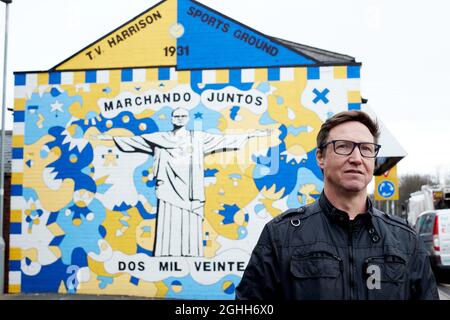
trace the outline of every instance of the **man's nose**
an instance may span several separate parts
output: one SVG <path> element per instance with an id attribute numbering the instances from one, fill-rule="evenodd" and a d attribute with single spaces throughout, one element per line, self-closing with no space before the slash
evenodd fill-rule
<path id="1" fill-rule="evenodd" d="M 359 146 L 355 146 L 354 150 L 353 151 L 349 156 L 349 161 L 353 163 L 361 163 L 362 161 L 362 156 L 358 147 Z"/>

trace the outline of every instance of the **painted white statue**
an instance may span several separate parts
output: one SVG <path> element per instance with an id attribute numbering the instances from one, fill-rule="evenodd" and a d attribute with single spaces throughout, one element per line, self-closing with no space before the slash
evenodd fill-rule
<path id="1" fill-rule="evenodd" d="M 267 136 L 271 133 L 267 130 L 257 130 L 249 134 L 231 135 L 212 134 L 196 130 L 192 131 L 185 129 L 189 119 L 189 112 L 182 108 L 177 108 L 172 113 L 173 130 L 166 132 L 157 132 L 138 136 L 126 137 L 99 135 L 96 139 L 105 140 L 113 140 L 121 152 L 140 152 L 154 155 L 153 173 L 156 178 L 156 196 L 158 200 L 156 235 L 154 256 L 188 256 L 199 257 L 203 256 L 203 249 L 202 224 L 204 217 L 205 196 L 204 191 L 204 157 L 208 154 L 240 149 L 249 138 Z"/>

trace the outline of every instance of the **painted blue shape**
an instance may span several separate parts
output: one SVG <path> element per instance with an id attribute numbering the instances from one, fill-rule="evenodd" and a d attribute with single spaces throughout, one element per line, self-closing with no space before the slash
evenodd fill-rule
<path id="1" fill-rule="evenodd" d="M 50 91 L 50 93 L 52 97 L 56 97 L 60 95 L 62 93 L 56 88 L 52 88 Z"/>
<path id="2" fill-rule="evenodd" d="M 296 127 L 291 125 L 291 126 L 288 127 L 288 133 L 294 135 L 294 136 L 298 136 L 301 133 L 307 133 L 309 128 L 308 126 L 304 126 Z"/>
<path id="3" fill-rule="evenodd" d="M 158 68 L 158 80 L 170 80 L 170 68 L 162 67 L 160 68 Z"/>
<path id="4" fill-rule="evenodd" d="M 97 193 L 103 194 L 110 189 L 113 185 L 114 184 L 100 184 L 102 185 L 97 185 Z"/>
<path id="5" fill-rule="evenodd" d="M 138 245 L 137 246 L 137 252 L 136 252 L 137 254 L 141 253 L 145 254 L 149 256 L 153 256 L 153 251 L 149 250 L 146 249 Z"/>
<path id="6" fill-rule="evenodd" d="M 359 103 L 349 103 L 348 106 L 348 110 L 361 110 L 361 104 Z"/>
<path id="7" fill-rule="evenodd" d="M 234 217 L 235 215 L 240 209 L 236 204 L 230 205 L 225 204 L 223 207 L 224 207 L 224 209 L 218 211 L 218 214 L 223 216 L 225 218 L 221 221 L 224 225 L 229 224 L 233 224 L 234 222 Z"/>
<path id="8" fill-rule="evenodd" d="M 64 238 L 66 236 L 62 235 L 61 236 L 57 236 L 54 238 L 52 240 L 49 245 L 50 246 L 59 246 Z"/>
<path id="9" fill-rule="evenodd" d="M 278 105 L 281 105 L 285 102 L 284 101 L 283 97 L 279 96 L 278 96 L 276 100 Z"/>
<path id="10" fill-rule="evenodd" d="M 320 68 L 318 67 L 308 67 L 307 70 L 307 79 L 310 80 L 316 80 L 320 79 Z"/>
<path id="11" fill-rule="evenodd" d="M 14 122 L 24 122 L 25 118 L 25 111 L 21 110 L 22 111 L 15 111 L 13 112 Z"/>
<path id="12" fill-rule="evenodd" d="M 141 228 L 143 232 L 151 232 L 151 227 L 149 226 L 145 226 Z"/>
<path id="13" fill-rule="evenodd" d="M 36 201 L 38 198 L 38 196 L 35 190 L 31 188 L 24 188 L 23 191 L 23 195 L 22 195 L 25 199 L 27 201 L 31 200 Z"/>
<path id="14" fill-rule="evenodd" d="M 224 292 L 229 295 L 233 295 L 235 292 L 236 287 L 234 283 L 231 283 L 231 285 L 224 289 Z"/>
<path id="15" fill-rule="evenodd" d="M 108 93 L 112 92 L 112 89 L 109 87 L 107 87 L 102 90 L 102 91 L 106 93 Z"/>
<path id="16" fill-rule="evenodd" d="M 139 283 L 139 279 L 135 277 L 132 276 L 130 279 L 130 283 L 132 283 L 132 284 L 137 286 Z"/>
<path id="17" fill-rule="evenodd" d="M 129 82 L 133 81 L 133 70 L 131 69 L 122 69 L 121 72 L 121 81 L 124 82 Z"/>
<path id="18" fill-rule="evenodd" d="M 326 97 L 329 92 L 330 92 L 328 88 L 326 88 L 321 91 L 317 90 L 319 89 L 314 88 L 313 91 L 313 92 L 316 96 L 313 100 L 314 103 L 316 104 L 321 101 L 323 101 L 326 105 L 329 101 L 330 100 Z"/>
<path id="19" fill-rule="evenodd" d="M 271 81 L 279 81 L 280 79 L 280 68 L 268 68 L 268 80 Z"/>
<path id="20" fill-rule="evenodd" d="M 360 66 L 347 66 L 347 78 L 360 78 Z"/>
<path id="21" fill-rule="evenodd" d="M 22 196 L 23 189 L 22 185 L 18 185 L 15 184 L 11 185 L 11 195 L 14 196 Z"/>
<path id="22" fill-rule="evenodd" d="M 237 115 L 238 115 L 238 110 L 239 112 L 240 108 L 239 106 L 235 106 L 231 108 L 230 113 L 230 118 L 233 120 L 235 120 Z"/>
<path id="23" fill-rule="evenodd" d="M 9 263 L 9 270 L 12 271 L 21 271 L 21 261 L 19 260 L 10 260 Z"/>
<path id="24" fill-rule="evenodd" d="M 242 70 L 240 69 L 233 69 L 229 70 L 229 82 L 232 83 L 241 83 L 242 81 Z"/>
<path id="25" fill-rule="evenodd" d="M 317 63 L 313 59 L 292 50 L 276 42 L 272 39 L 233 20 L 197 2 L 191 1 L 178 1 L 178 21 L 185 26 L 185 31 L 182 37 L 177 40 L 178 46 L 189 47 L 189 55 L 178 55 L 177 60 L 177 66 L 182 69 L 205 68 L 223 68 L 256 67 L 295 65 L 309 65 Z"/>
<path id="26" fill-rule="evenodd" d="M 10 233 L 13 234 L 21 234 L 22 230 L 22 226 L 21 223 L 15 222 L 14 223 L 10 223 Z"/>
<path id="27" fill-rule="evenodd" d="M 31 264 L 32 260 L 28 258 L 26 258 L 25 261 L 26 265 L 30 266 L 29 265 Z"/>
<path id="28" fill-rule="evenodd" d="M 50 72 L 49 75 L 49 84 L 61 84 L 61 72 Z"/>
<path id="29" fill-rule="evenodd" d="M 51 212 L 49 215 L 47 222 L 47 225 L 49 225 L 55 222 L 56 222 L 58 215 L 59 212 Z"/>
<path id="30" fill-rule="evenodd" d="M 265 210 L 265 206 L 262 204 L 257 204 L 254 209 L 255 212 L 258 213 L 262 211 L 263 210 Z"/>
<path id="31" fill-rule="evenodd" d="M 149 175 L 149 171 L 148 170 L 144 170 L 143 172 L 142 170 L 142 176 L 148 176 Z"/>
<path id="32" fill-rule="evenodd" d="M 240 282 L 241 278 L 235 275 L 228 275 L 209 285 L 202 284 L 197 282 L 189 275 L 182 278 L 169 277 L 163 280 L 163 282 L 168 289 L 165 299 L 190 299 L 213 300 L 230 300 L 234 299 L 234 295 L 225 293 L 223 285 L 227 280 L 235 284 Z M 184 289 L 189 287 L 189 290 L 182 290 L 179 292 L 175 292 L 172 286 L 180 286 L 181 284 Z"/>
<path id="33" fill-rule="evenodd" d="M 31 168 L 32 162 L 33 161 L 29 160 L 27 162 L 26 160 L 26 165 L 30 168 Z"/>
<path id="34" fill-rule="evenodd" d="M 97 72 L 94 70 L 89 70 L 85 72 L 85 82 L 88 83 L 96 83 L 97 81 Z"/>
<path id="35" fill-rule="evenodd" d="M 98 231 L 101 237 L 104 238 L 106 237 L 107 233 L 107 232 L 106 228 L 102 225 L 101 224 L 98 228 Z"/>
<path id="36" fill-rule="evenodd" d="M 242 179 L 242 175 L 240 174 L 235 173 L 227 175 L 230 177 L 228 178 Z"/>
<path id="37" fill-rule="evenodd" d="M 23 159 L 23 148 L 13 148 L 12 151 L 12 158 L 15 159 Z"/>
<path id="38" fill-rule="evenodd" d="M 137 208 L 139 213 L 143 219 L 147 220 L 151 219 L 155 219 L 156 217 L 156 213 L 151 213 L 146 210 L 141 202 L 140 201 L 136 204 L 135 208 Z M 153 206 L 156 206 L 156 202 L 155 205 Z"/>
<path id="39" fill-rule="evenodd" d="M 197 85 L 197 84 L 202 82 L 202 71 L 197 70 L 193 70 L 192 72 L 191 70 L 191 85 L 193 84 Z"/>
<path id="40" fill-rule="evenodd" d="M 215 176 L 218 171 L 217 169 L 206 169 L 208 170 L 204 170 L 204 177 L 215 177 Z"/>
<path id="41" fill-rule="evenodd" d="M 113 283 L 113 277 L 107 276 L 97 276 L 97 280 L 99 280 L 99 287 L 100 289 L 104 289 L 109 285 Z"/>
<path id="42" fill-rule="evenodd" d="M 200 112 L 196 112 L 194 115 L 194 119 L 203 119 L 203 114 Z"/>
<path id="43" fill-rule="evenodd" d="M 72 252 L 72 258 L 71 265 L 75 265 L 79 267 L 80 268 L 86 267 L 88 266 L 88 262 L 87 255 L 83 248 L 77 247 L 79 248 L 75 248 Z"/>
<path id="44" fill-rule="evenodd" d="M 75 184 L 74 191 L 85 189 L 94 193 L 96 192 L 96 185 L 91 176 L 82 173 L 82 170 L 86 167 L 90 165 L 93 159 L 93 150 L 91 145 L 87 144 L 85 148 L 81 151 L 77 148 L 69 150 L 70 144 L 68 143 L 64 143 L 65 135 L 63 134 L 64 128 L 58 127 L 52 127 L 48 133 L 56 139 L 46 144 L 46 146 L 50 149 L 57 147 L 61 150 L 61 154 L 58 159 L 48 165 L 47 168 L 52 168 L 54 172 L 58 172 L 54 179 L 73 179 Z M 70 159 L 76 159 L 78 160 L 75 162 L 71 162 Z"/>
<path id="45" fill-rule="evenodd" d="M 270 90 L 270 84 L 267 82 L 263 82 L 259 84 L 256 89 L 257 90 L 263 93 L 268 93 Z"/>
<path id="46" fill-rule="evenodd" d="M 243 226 L 239 226 L 237 230 L 238 240 L 240 240 L 246 238 L 248 234 L 248 232 L 247 228 Z"/>
<path id="47" fill-rule="evenodd" d="M 261 117 L 260 116 L 259 123 L 265 125 L 272 124 L 276 123 L 276 121 L 272 119 L 267 111 L 266 112 L 265 111 Z"/>
<path id="48" fill-rule="evenodd" d="M 14 84 L 15 86 L 26 85 L 26 74 L 24 73 L 17 73 L 19 74 L 14 74 Z"/>
<path id="49" fill-rule="evenodd" d="M 310 168 L 304 166 L 299 168 L 296 175 L 296 180 L 295 178 L 296 183 L 294 187 L 291 191 L 289 195 L 287 200 L 287 204 L 289 208 L 295 208 L 306 204 L 306 195 L 302 195 L 302 199 L 301 203 L 298 196 L 301 195 L 298 191 L 302 185 L 309 184 L 315 185 L 317 190 L 320 192 L 323 188 L 323 181 L 316 176 Z"/>

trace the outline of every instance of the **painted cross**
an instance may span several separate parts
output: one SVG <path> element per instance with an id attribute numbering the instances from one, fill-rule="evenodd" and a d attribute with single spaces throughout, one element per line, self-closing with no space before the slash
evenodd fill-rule
<path id="1" fill-rule="evenodd" d="M 330 100 L 326 97 L 329 92 L 330 92 L 329 89 L 325 88 L 323 91 L 319 91 L 319 90 L 315 88 L 313 91 L 313 92 L 316 96 L 313 100 L 313 101 L 316 105 L 317 103 L 322 100 L 326 105 L 329 101 Z"/>

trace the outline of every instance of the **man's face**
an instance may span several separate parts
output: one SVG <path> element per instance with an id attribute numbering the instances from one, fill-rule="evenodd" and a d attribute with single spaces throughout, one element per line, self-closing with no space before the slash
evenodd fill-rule
<path id="1" fill-rule="evenodd" d="M 350 155 L 346 156 L 336 154 L 333 149 L 333 145 L 329 144 L 323 151 L 317 150 L 316 156 L 319 167 L 323 169 L 325 185 L 330 189 L 339 190 L 347 192 L 356 192 L 365 191 L 372 178 L 374 169 L 375 159 L 362 157 L 358 147 L 356 147 Z M 374 142 L 374 138 L 367 127 L 361 123 L 356 121 L 351 121 L 339 125 L 330 130 L 327 142 L 334 140 L 347 140 L 355 142 Z"/>
<path id="2" fill-rule="evenodd" d="M 172 124 L 176 127 L 185 127 L 189 120 L 189 114 L 187 110 L 183 109 L 180 108 L 180 109 L 175 110 L 172 115 Z"/>

